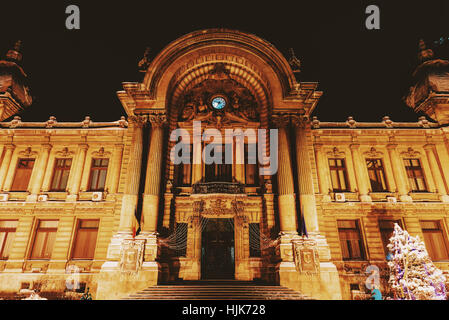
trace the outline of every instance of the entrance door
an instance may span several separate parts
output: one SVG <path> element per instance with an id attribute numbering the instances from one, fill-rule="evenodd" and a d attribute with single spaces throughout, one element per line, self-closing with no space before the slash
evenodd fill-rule
<path id="1" fill-rule="evenodd" d="M 202 233 L 202 264 L 201 268 L 202 272 L 202 279 L 234 279 L 234 226 L 233 219 L 216 218 L 206 219 L 208 220 Z"/>

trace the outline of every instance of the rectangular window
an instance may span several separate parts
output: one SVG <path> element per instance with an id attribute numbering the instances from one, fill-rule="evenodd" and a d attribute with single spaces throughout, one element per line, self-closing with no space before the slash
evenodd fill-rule
<path id="1" fill-rule="evenodd" d="M 334 192 L 344 192 L 349 191 L 349 186 L 347 177 L 347 173 L 344 159 L 334 158 L 330 158 L 329 161 L 329 167 L 331 176 L 332 188 Z"/>
<path id="2" fill-rule="evenodd" d="M 56 159 L 53 174 L 50 191 L 58 192 L 65 191 L 66 191 L 67 184 L 70 171 L 72 162 L 72 159 Z"/>
<path id="3" fill-rule="evenodd" d="M 232 151 L 231 149 L 232 145 L 231 144 L 227 145 L 217 145 L 210 151 L 210 155 L 213 159 L 218 158 L 216 159 L 221 159 L 221 164 L 219 163 L 205 164 L 205 182 L 232 182 L 232 163 L 226 164 L 225 159 L 226 150 L 229 150 L 226 152 L 231 153 Z M 214 155 L 216 151 L 217 155 Z"/>
<path id="4" fill-rule="evenodd" d="M 186 223 L 176 223 L 175 230 L 175 237 L 176 241 L 175 245 L 176 255 L 179 256 L 186 256 L 187 246 L 187 240 L 188 224 Z"/>
<path id="5" fill-rule="evenodd" d="M 18 162 L 14 178 L 12 183 L 11 190 L 12 191 L 27 191 L 32 171 L 34 166 L 35 160 L 36 159 L 19 159 Z"/>
<path id="6" fill-rule="evenodd" d="M 72 252 L 72 259 L 93 259 L 95 251 L 98 232 L 99 224 L 99 220 L 78 220 L 78 224 L 76 233 L 75 240 Z"/>
<path id="7" fill-rule="evenodd" d="M 104 191 L 107 173 L 108 167 L 109 159 L 99 158 L 95 158 L 93 159 L 92 160 L 92 164 L 90 172 L 90 176 L 89 191 Z"/>
<path id="8" fill-rule="evenodd" d="M 343 260 L 364 260 L 365 258 L 364 248 L 360 230 L 358 220 L 338 220 L 337 222 L 339 235 L 343 258 Z"/>
<path id="9" fill-rule="evenodd" d="M 30 259 L 50 259 L 54 244 L 58 225 L 58 220 L 39 220 L 35 235 L 34 241 L 32 249 Z"/>
<path id="10" fill-rule="evenodd" d="M 420 161 L 419 159 L 404 159 L 404 162 L 408 180 L 413 193 L 414 192 L 426 192 L 427 190 L 426 182 L 425 181 L 423 172 Z"/>
<path id="11" fill-rule="evenodd" d="M 421 221 L 421 225 L 423 233 L 425 245 L 430 257 L 434 261 L 440 261 L 449 260 L 449 256 L 445 236 L 444 238 L 443 230 L 441 226 L 440 221 Z"/>
<path id="12" fill-rule="evenodd" d="M 179 164 L 174 166 L 175 174 L 177 185 L 178 186 L 190 186 L 192 182 L 192 174 L 193 152 L 193 147 L 194 146 L 190 145 L 190 153 L 189 151 L 190 159 L 190 163 L 182 163 L 182 162 Z"/>
<path id="13" fill-rule="evenodd" d="M 379 220 L 379 227 L 384 250 L 386 256 L 389 252 L 389 248 L 388 250 L 387 246 L 390 242 L 390 238 L 392 237 L 394 229 L 394 224 L 397 222 L 402 229 L 402 224 L 401 220 Z"/>
<path id="14" fill-rule="evenodd" d="M 258 185 L 259 181 L 259 177 L 257 159 L 257 144 L 250 145 L 246 144 L 245 145 L 245 184 L 248 186 L 254 186 Z M 252 151 L 250 155 L 248 151 L 248 150 Z"/>
<path id="15" fill-rule="evenodd" d="M 17 220 L 3 220 L 5 221 L 0 221 L 0 260 L 4 260 L 8 259 L 14 238 L 18 222 Z"/>
<path id="16" fill-rule="evenodd" d="M 384 171 L 383 164 L 381 159 L 366 159 L 366 161 L 371 187 L 372 192 L 383 192 L 387 191 L 387 187 L 386 182 Z"/>
<path id="17" fill-rule="evenodd" d="M 250 257 L 260 257 L 261 255 L 260 240 L 260 227 L 259 223 L 249 223 L 249 237 L 250 253 Z"/>

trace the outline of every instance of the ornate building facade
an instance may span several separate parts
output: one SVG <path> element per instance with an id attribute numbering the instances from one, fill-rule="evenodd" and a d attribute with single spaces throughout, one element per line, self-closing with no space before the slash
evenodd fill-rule
<path id="1" fill-rule="evenodd" d="M 13 120 L 0 124 L 0 292 L 16 293 L 22 288 L 40 287 L 41 291 L 60 292 L 72 289 L 75 282 L 89 287 L 95 299 L 115 299 L 159 283 L 207 279 L 258 280 L 286 286 L 318 299 L 351 299 L 364 289 L 367 265 L 377 265 L 381 273 L 382 290 L 386 290 L 386 244 L 395 222 L 424 239 L 429 253 L 438 267 L 449 272 L 448 228 L 449 224 L 449 61 L 434 59 L 425 47 L 420 53 L 421 63 L 414 73 L 415 83 L 407 98 L 408 105 L 418 112 L 424 111 L 432 121 L 422 117 L 415 123 L 394 122 L 386 116 L 381 122 L 363 123 L 350 118 L 345 122 L 321 122 L 311 115 L 322 94 L 316 82 L 299 82 L 295 77 L 300 62 L 293 56 L 289 62 L 273 45 L 254 35 L 231 30 L 211 29 L 191 33 L 172 42 L 151 61 L 146 56 L 139 65 L 145 73 L 142 83 L 126 82 L 118 95 L 127 116 L 115 122 L 94 122 L 88 117 L 80 122 L 59 122 L 52 116 L 47 122 L 22 122 L 17 113 L 31 104 L 26 75 L 20 66 L 21 57 L 19 44 L 0 63 L 0 95 L 1 121 L 15 115 Z M 277 174 L 260 176 L 259 170 L 270 165 L 252 157 L 251 146 L 259 146 L 263 139 L 271 153 L 269 136 L 258 136 L 254 141 L 237 130 L 230 144 L 207 139 L 203 130 L 213 129 L 225 136 L 226 129 L 277 129 Z M 174 164 L 171 151 L 177 142 L 169 138 L 174 129 L 183 129 L 192 139 L 186 144 L 191 153 L 188 163 Z M 211 143 L 220 144 L 218 150 L 232 150 L 233 159 L 245 160 L 231 164 L 203 163 L 201 154 Z M 201 121 L 201 128 L 195 129 L 195 121 Z"/>

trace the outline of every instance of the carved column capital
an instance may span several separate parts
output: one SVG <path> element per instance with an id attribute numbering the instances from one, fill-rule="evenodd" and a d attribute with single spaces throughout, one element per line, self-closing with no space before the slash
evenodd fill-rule
<path id="1" fill-rule="evenodd" d="M 81 143 L 78 145 L 80 149 L 85 150 L 87 150 L 89 146 L 87 146 L 89 145 L 85 143 Z"/>
<path id="2" fill-rule="evenodd" d="M 390 144 L 386 144 L 388 145 L 386 146 L 388 150 L 393 150 L 397 148 L 398 144 L 394 143 L 388 143 Z"/>
<path id="3" fill-rule="evenodd" d="M 160 128 L 166 125 L 167 123 L 167 119 L 166 114 L 152 114 L 148 116 L 148 120 L 151 124 L 152 128 Z"/>
<path id="4" fill-rule="evenodd" d="M 321 151 L 323 148 L 323 143 L 321 142 L 316 142 L 312 145 L 314 145 L 314 149 L 317 151 Z"/>
<path id="5" fill-rule="evenodd" d="M 305 128 L 308 123 L 308 118 L 305 116 L 301 114 L 295 114 L 290 116 L 291 121 L 292 125 L 296 128 Z"/>
<path id="6" fill-rule="evenodd" d="M 52 145 L 48 143 L 44 143 L 43 145 L 42 143 L 42 148 L 45 150 L 51 150 L 52 146 Z"/>
<path id="7" fill-rule="evenodd" d="M 128 122 L 131 126 L 135 127 L 140 128 L 144 127 L 148 120 L 148 117 L 145 115 L 133 115 L 128 118 Z"/>
<path id="8" fill-rule="evenodd" d="M 13 144 L 11 143 L 9 143 L 5 145 L 6 150 L 13 150 L 16 146 Z"/>
<path id="9" fill-rule="evenodd" d="M 433 150 L 435 146 L 435 144 L 429 143 L 423 146 L 424 150 L 429 151 Z"/>
<path id="10" fill-rule="evenodd" d="M 290 122 L 289 116 L 288 115 L 278 114 L 273 114 L 271 118 L 271 121 L 274 127 L 277 128 L 284 128 L 288 126 Z"/>

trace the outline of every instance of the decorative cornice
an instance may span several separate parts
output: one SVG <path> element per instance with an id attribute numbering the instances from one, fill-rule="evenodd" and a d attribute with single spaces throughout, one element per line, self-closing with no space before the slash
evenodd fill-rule
<path id="1" fill-rule="evenodd" d="M 50 116 L 49 120 L 42 122 L 23 122 L 20 116 L 16 116 L 9 122 L 0 122 L 0 128 L 8 128 L 12 129 L 23 128 L 27 129 L 30 128 L 36 129 L 39 128 L 44 129 L 67 128 L 74 128 L 72 129 L 81 128 L 96 128 L 119 127 L 124 128 L 128 126 L 126 119 L 122 116 L 120 120 L 111 122 L 94 122 L 87 116 L 83 121 L 79 122 L 58 122 L 54 116 Z"/>

